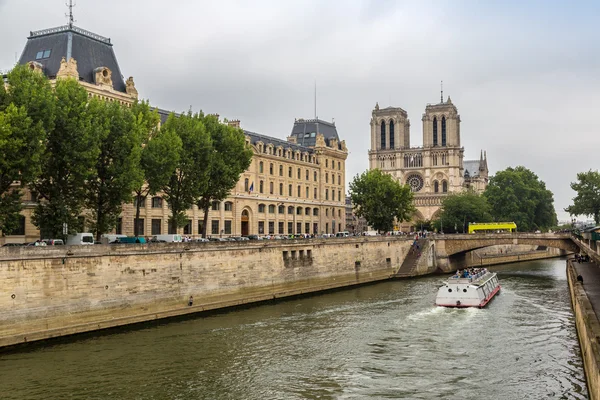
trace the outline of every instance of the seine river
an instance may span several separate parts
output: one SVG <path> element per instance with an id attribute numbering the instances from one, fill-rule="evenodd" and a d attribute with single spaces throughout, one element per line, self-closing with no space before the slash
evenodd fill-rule
<path id="1" fill-rule="evenodd" d="M 432 306 L 441 276 L 389 282 L 187 320 L 122 331 L 0 355 L 0 398 L 5 399 L 455 399 L 586 399 L 587 395 L 582 364 L 568 292 L 564 260 L 557 259 L 508 265 L 498 268 L 502 292 L 483 310 L 451 310 Z"/>

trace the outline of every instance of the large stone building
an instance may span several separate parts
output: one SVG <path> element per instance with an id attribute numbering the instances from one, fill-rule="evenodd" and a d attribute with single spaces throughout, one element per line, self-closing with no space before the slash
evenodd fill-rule
<path id="1" fill-rule="evenodd" d="M 477 192 L 482 192 L 487 187 L 488 179 L 487 157 L 482 152 L 479 160 L 464 160 L 464 149 L 461 145 L 460 115 L 449 97 L 444 103 L 443 96 L 439 104 L 428 104 L 422 117 L 423 128 L 423 147 L 410 147 L 410 122 L 406 111 L 401 108 L 392 107 L 382 108 L 377 104 L 372 112 L 371 127 L 371 148 L 369 152 L 369 163 L 370 169 L 378 168 L 391 175 L 401 183 L 409 185 L 414 194 L 414 202 L 417 210 L 413 218 L 413 222 L 434 219 L 440 208 L 443 198 L 449 194 L 458 192 L 471 188 Z"/>
<path id="2" fill-rule="evenodd" d="M 294 122 L 291 134 L 284 140 L 246 131 L 246 141 L 254 153 L 250 167 L 243 174 L 227 200 L 214 204 L 209 215 L 207 231 L 209 235 L 232 236 L 255 234 L 269 234 L 332 233 L 345 229 L 344 199 L 345 195 L 345 162 L 348 152 L 344 142 L 339 139 L 335 124 L 316 119 L 312 120 L 299 119 Z M 132 78 L 123 79 L 110 39 L 101 36 L 77 27 L 71 24 L 65 26 L 30 33 L 19 63 L 46 75 L 52 81 L 63 78 L 75 78 L 93 96 L 108 101 L 116 101 L 128 107 L 139 97 Z M 147 199 L 141 207 L 140 230 L 146 236 L 168 233 L 170 211 L 165 201 L 158 195 Z M 0 242 L 29 242 L 40 238 L 40 233 L 30 220 L 37 199 L 25 190 L 23 215 L 20 229 L 12 234 L 0 238 Z M 189 235 L 199 235 L 204 219 L 203 212 L 195 206 L 187 212 L 188 224 L 177 232 Z M 133 235 L 135 209 L 133 204 L 125 204 L 115 233 Z M 170 113 L 158 110 L 163 122 Z M 239 121 L 230 122 L 239 128 Z"/>

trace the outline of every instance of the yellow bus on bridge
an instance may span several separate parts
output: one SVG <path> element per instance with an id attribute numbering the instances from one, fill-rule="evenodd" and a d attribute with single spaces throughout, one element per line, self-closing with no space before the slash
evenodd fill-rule
<path id="1" fill-rule="evenodd" d="M 487 223 L 469 223 L 468 230 L 468 234 L 479 233 L 509 233 L 516 232 L 517 228 L 516 224 L 513 222 L 491 222 Z"/>

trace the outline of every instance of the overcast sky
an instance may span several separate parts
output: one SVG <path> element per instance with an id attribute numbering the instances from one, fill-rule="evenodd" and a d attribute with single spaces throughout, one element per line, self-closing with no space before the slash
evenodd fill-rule
<path id="1" fill-rule="evenodd" d="M 467 160 L 479 158 L 480 150 L 487 150 L 490 173 L 521 164 L 535 172 L 554 194 L 559 219 L 569 219 L 562 209 L 569 205 L 574 194 L 569 185 L 579 171 L 598 170 L 600 95 L 600 2 L 512 1 L 325 1 L 304 1 L 101 0 L 77 0 L 74 12 L 77 26 L 111 38 L 123 75 L 133 76 L 141 97 L 164 109 L 178 111 L 193 109 L 241 120 L 242 128 L 284 139 L 290 132 L 295 118 L 314 118 L 314 81 L 318 88 L 318 117 L 335 123 L 350 152 L 347 163 L 347 180 L 368 168 L 369 122 L 374 103 L 403 107 L 411 120 L 411 146 L 422 144 L 421 116 L 427 103 L 440 102 L 440 80 L 444 81 L 444 95 L 450 95 L 462 118 L 461 134 Z M 0 70 L 10 69 L 24 47 L 29 32 L 66 24 L 64 0 L 0 0 Z"/>

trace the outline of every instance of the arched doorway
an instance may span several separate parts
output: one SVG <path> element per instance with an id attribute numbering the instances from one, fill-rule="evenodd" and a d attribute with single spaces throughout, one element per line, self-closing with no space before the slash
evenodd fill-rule
<path id="1" fill-rule="evenodd" d="M 243 210 L 241 216 L 241 232 L 242 236 L 248 236 L 249 234 L 250 219 L 248 210 Z"/>

